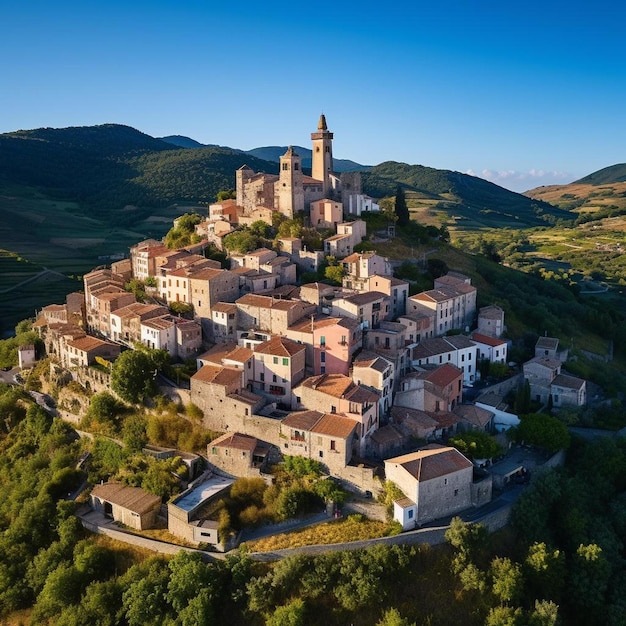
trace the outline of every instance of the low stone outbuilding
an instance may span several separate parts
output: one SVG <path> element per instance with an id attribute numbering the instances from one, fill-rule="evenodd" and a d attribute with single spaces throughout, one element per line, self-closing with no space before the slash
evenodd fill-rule
<path id="1" fill-rule="evenodd" d="M 93 509 L 116 521 L 136 530 L 144 530 L 154 527 L 161 504 L 161 498 L 140 488 L 127 486 L 120 483 L 111 482 L 95 486 L 90 495 L 91 505 Z"/>

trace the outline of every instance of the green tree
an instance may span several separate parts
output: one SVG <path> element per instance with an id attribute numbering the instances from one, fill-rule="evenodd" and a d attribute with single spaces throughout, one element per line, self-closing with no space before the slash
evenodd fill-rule
<path id="1" fill-rule="evenodd" d="M 396 192 L 395 201 L 395 213 L 397 217 L 397 224 L 400 226 L 407 226 L 410 222 L 410 215 L 406 200 L 405 194 L 404 190 L 402 186 L 398 185 Z"/>
<path id="2" fill-rule="evenodd" d="M 156 626 L 162 624 L 168 612 L 167 596 L 170 573 L 166 560 L 158 557 L 153 557 L 144 563 L 134 566 L 126 573 L 121 582 L 125 589 L 122 598 L 123 611 L 129 626 L 145 626 L 152 625 Z"/>
<path id="3" fill-rule="evenodd" d="M 550 452 L 555 452 L 559 450 L 568 448 L 571 440 L 569 432 L 567 428 L 558 418 L 543 414 L 534 414 L 520 415 L 520 424 L 514 428 L 513 434 L 517 441 L 521 441 L 544 448 Z"/>
<path id="4" fill-rule="evenodd" d="M 376 626 L 416 626 L 415 622 L 411 622 L 407 619 L 402 617 L 399 611 L 396 608 L 386 609 L 381 619 L 377 622 Z"/>
<path id="5" fill-rule="evenodd" d="M 148 442 L 147 431 L 146 433 L 147 426 L 145 416 L 136 413 L 124 419 L 122 430 L 122 436 L 124 444 L 128 451 L 132 453 L 142 450 Z"/>
<path id="6" fill-rule="evenodd" d="M 99 426 L 103 433 L 113 435 L 118 433 L 121 420 L 126 411 L 126 406 L 108 391 L 102 391 L 91 397 L 88 408 L 82 420 L 83 426 L 91 428 Z"/>
<path id="7" fill-rule="evenodd" d="M 501 453 L 501 448 L 495 439 L 484 431 L 474 430 L 458 434 L 448 440 L 450 445 L 456 448 L 470 459 L 489 459 Z"/>
<path id="8" fill-rule="evenodd" d="M 340 285 L 344 276 L 346 272 L 342 264 L 339 263 L 336 258 L 332 256 L 326 257 L 327 265 L 324 271 L 325 278 L 335 284 Z"/>
<path id="9" fill-rule="evenodd" d="M 521 568 L 518 564 L 513 562 L 508 557 L 497 557 L 491 561 L 490 574 L 492 581 L 492 591 L 497 598 L 503 603 L 516 602 L 521 598 L 523 579 Z"/>
<path id="10" fill-rule="evenodd" d="M 232 189 L 227 190 L 222 190 L 217 193 L 215 201 L 219 203 L 229 199 L 236 199 L 236 190 Z"/>
<path id="11" fill-rule="evenodd" d="M 277 607 L 272 615 L 266 621 L 266 626 L 306 626 L 307 622 L 306 617 L 306 606 L 302 599 L 297 598 L 292 600 L 286 605 Z"/>
<path id="12" fill-rule="evenodd" d="M 158 371 L 153 360 L 148 353 L 137 350 L 128 350 L 121 353 L 113 364 L 111 374 L 111 387 L 120 397 L 129 402 L 134 403 L 142 402 L 145 398 L 153 396 L 157 393 L 156 375 Z"/>

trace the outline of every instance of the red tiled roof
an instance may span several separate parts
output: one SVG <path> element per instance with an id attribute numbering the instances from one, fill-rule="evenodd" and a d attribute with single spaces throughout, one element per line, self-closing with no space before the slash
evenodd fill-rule
<path id="1" fill-rule="evenodd" d="M 304 352 L 306 348 L 305 346 L 285 337 L 279 336 L 273 336 L 272 338 L 260 344 L 255 348 L 255 352 L 263 354 L 286 357 L 291 357 L 299 353 Z"/>
<path id="2" fill-rule="evenodd" d="M 508 343 L 504 340 L 500 339 L 486 335 L 476 332 L 471 334 L 471 339 L 479 343 L 490 346 L 495 347 Z"/>
<path id="3" fill-rule="evenodd" d="M 405 470 L 419 482 L 423 482 L 472 467 L 472 463 L 457 450 L 451 447 L 428 446 L 430 447 L 413 453 L 390 459 L 387 462 L 401 465 Z"/>

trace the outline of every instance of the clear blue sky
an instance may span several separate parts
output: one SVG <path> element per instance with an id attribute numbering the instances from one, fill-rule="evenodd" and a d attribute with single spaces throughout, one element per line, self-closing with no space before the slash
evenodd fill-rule
<path id="1" fill-rule="evenodd" d="M 121 123 L 155 136 L 181 134 L 199 141 L 244 149 L 270 145 L 308 145 L 321 111 L 335 135 L 333 156 L 371 165 L 390 160 L 477 174 L 519 192 L 544 184 L 566 183 L 607 166 L 626 161 L 626 11 L 618 1 L 578 2 L 405 1 L 368 3 L 352 1 L 238 3 L 221 0 L 141 0 L 73 1 L 3 0 L 0 15 L 3 23 L 0 39 L 0 133 L 23 129 Z"/>

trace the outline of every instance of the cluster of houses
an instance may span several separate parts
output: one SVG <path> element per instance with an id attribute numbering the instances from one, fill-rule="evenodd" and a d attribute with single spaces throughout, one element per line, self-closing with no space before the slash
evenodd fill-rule
<path id="1" fill-rule="evenodd" d="M 279 175 L 255 174 L 245 166 L 237 172 L 237 199 L 210 205 L 207 218 L 196 227 L 203 240 L 194 246 L 173 251 L 155 239 L 144 241 L 130 248 L 130 257 L 84 275 L 84 293 L 69 295 L 65 304 L 45 307 L 35 322 L 49 353 L 76 379 L 85 382 L 91 365 L 114 361 L 121 351 L 139 344 L 167 351 L 175 360 L 196 359 L 197 371 L 190 379 L 189 399 L 202 410 L 204 427 L 225 434 L 208 444 L 207 459 L 215 473 L 168 506 L 173 531 L 194 543 L 217 542 L 214 524 L 193 517 L 200 502 L 230 485 L 232 476 L 261 476 L 268 459 L 292 454 L 320 461 L 332 475 L 361 490 L 378 491 L 377 468 L 384 466 L 386 477 L 399 485 L 406 497 L 396 503 L 396 517 L 407 528 L 490 500 L 491 482 L 474 480 L 471 462 L 445 443 L 450 435 L 473 428 L 492 433 L 518 421 L 498 403 L 465 402 L 463 392 L 479 379 L 479 362 L 507 363 L 504 310 L 494 305 L 477 309 L 477 291 L 468 277 L 454 271 L 434 280 L 433 289 L 409 296 L 409 282 L 396 278 L 389 260 L 373 251 L 354 252 L 366 233 L 360 212 L 378 208 L 361 192 L 358 175 L 332 175 L 331 134 L 322 115 L 313 139 L 313 177 L 303 175 L 299 156 L 290 148 L 281 160 Z M 262 219 L 271 224 L 275 210 L 289 217 L 304 210 L 312 226 L 335 228 L 337 234 L 325 240 L 323 250 L 305 251 L 299 238 L 281 238 L 275 250 L 264 248 L 229 256 L 229 269 L 202 255 L 202 248 L 243 223 Z M 560 372 L 563 359 L 555 339 L 541 338 L 536 357 L 523 366 L 532 394 L 544 403 L 551 396 L 555 406 L 585 403 L 585 382 Z M 104 486 L 93 496 L 96 506 L 113 513 L 115 503 L 125 498 L 138 501 L 136 516 L 125 514 L 124 522 L 150 520 L 157 503 L 132 492 Z M 345 272 L 341 287 L 322 283 L 297 284 L 301 271 L 316 269 L 328 253 L 338 258 Z M 151 303 L 140 303 L 124 286 L 133 278 L 144 282 Z M 184 317 L 170 313 L 173 303 L 186 303 L 194 314 Z M 417 441 L 430 444 L 415 452 Z"/>

